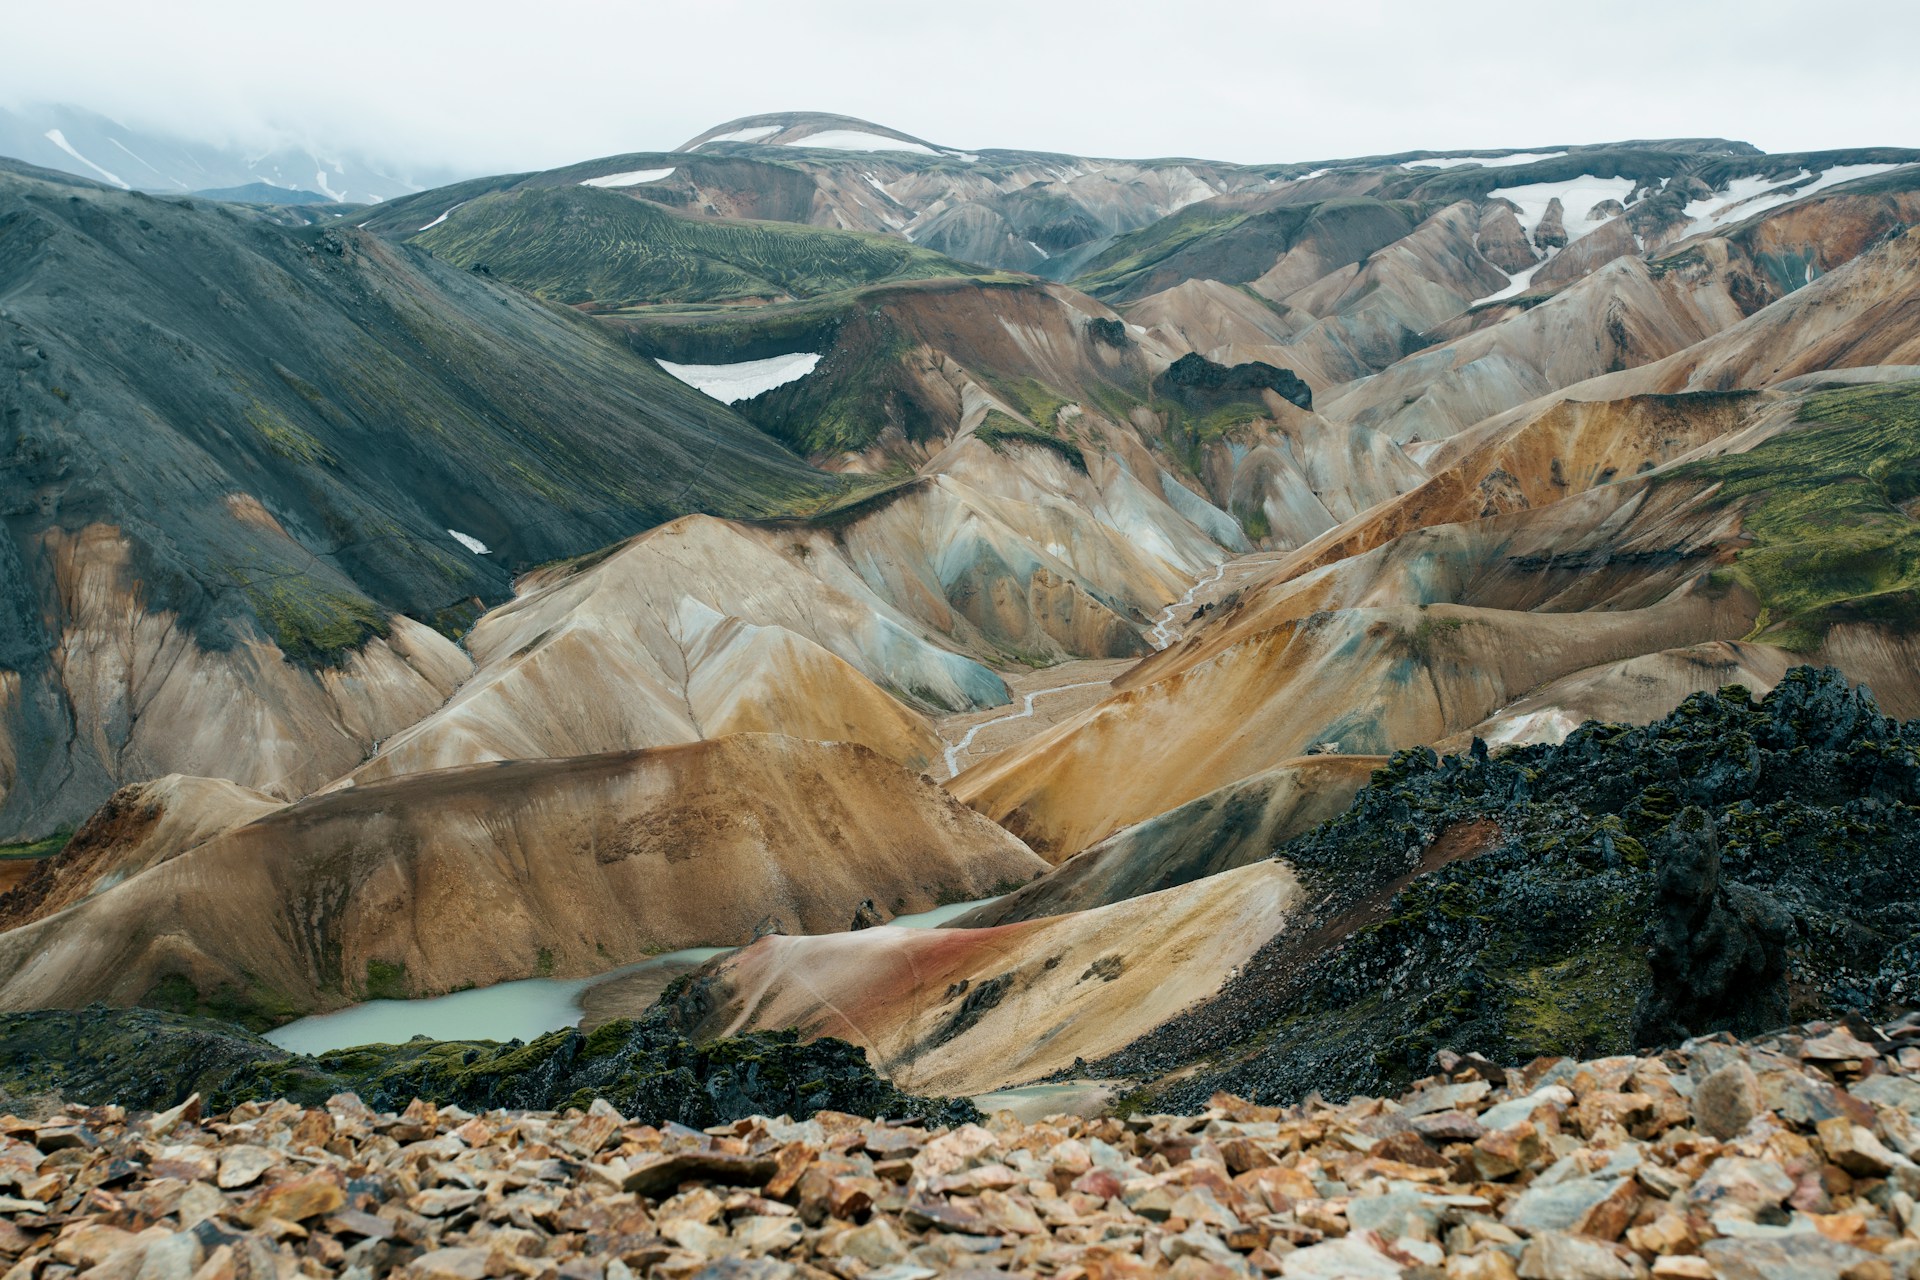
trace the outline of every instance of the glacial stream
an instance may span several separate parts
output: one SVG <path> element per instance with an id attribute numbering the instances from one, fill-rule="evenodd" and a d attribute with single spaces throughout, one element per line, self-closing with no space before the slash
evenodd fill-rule
<path id="1" fill-rule="evenodd" d="M 569 979 L 528 978 L 436 997 L 407 1000 L 371 1000 L 330 1013 L 300 1019 L 267 1033 L 266 1038 L 287 1051 L 315 1054 L 362 1044 L 399 1043 L 421 1034 L 437 1039 L 523 1041 L 580 1022 L 582 996 L 590 989 L 609 980 L 640 975 L 655 970 L 683 971 L 734 948 L 708 947 L 672 951 L 588 977 Z M 994 898 L 938 906 L 928 911 L 895 917 L 889 925 L 906 928 L 934 928 Z"/>

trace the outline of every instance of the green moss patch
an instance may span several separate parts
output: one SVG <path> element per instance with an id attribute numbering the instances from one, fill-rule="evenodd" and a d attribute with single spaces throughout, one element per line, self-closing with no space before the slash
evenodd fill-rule
<path id="1" fill-rule="evenodd" d="M 569 305 L 615 311 L 661 304 L 816 297 L 879 282 L 977 275 L 977 270 L 893 237 L 781 223 L 684 217 L 650 202 L 600 188 L 565 186 L 523 189 L 477 197 L 442 224 L 413 238 L 441 257 Z"/>
<path id="2" fill-rule="evenodd" d="M 36 860 L 48 858 L 60 852 L 72 838 L 73 831 L 72 827 L 63 827 L 49 835 L 36 840 L 6 844 L 0 844 L 0 860 Z"/>
<path id="3" fill-rule="evenodd" d="M 386 613 L 370 600 L 329 587 L 305 575 L 274 576 L 242 570 L 233 570 L 247 599 L 281 650 L 289 659 L 311 666 L 335 666 L 373 637 L 385 637 L 391 629 Z"/>
<path id="4" fill-rule="evenodd" d="M 1804 651 L 1817 646 L 1831 622 L 1842 616 L 1889 616 L 1911 623 L 1911 594 L 1920 588 L 1920 522 L 1913 511 L 1920 494 L 1920 382 L 1838 389 L 1809 396 L 1799 417 L 1806 426 L 1773 439 L 1746 453 L 1704 460 L 1679 470 L 1677 477 L 1719 483 L 1719 501 L 1740 505 L 1752 544 L 1740 552 L 1732 573 L 1758 596 L 1763 610 L 1752 637 Z"/>
<path id="5" fill-rule="evenodd" d="M 1055 452 L 1076 469 L 1084 473 L 1088 470 L 1084 452 L 1078 444 L 1056 433 L 1030 426 L 996 410 L 990 410 L 983 421 L 974 431 L 974 436 L 996 452 L 1005 453 L 1010 445 L 1025 444 Z"/>

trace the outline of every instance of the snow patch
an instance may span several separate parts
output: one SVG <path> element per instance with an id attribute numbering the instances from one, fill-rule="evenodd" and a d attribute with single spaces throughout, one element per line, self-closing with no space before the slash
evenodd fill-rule
<path id="1" fill-rule="evenodd" d="M 1043 260 L 1050 259 L 1052 255 L 1031 240 L 1024 242 Z"/>
<path id="2" fill-rule="evenodd" d="M 862 131 L 842 129 L 821 131 L 786 143 L 787 146 L 858 151 L 899 151 L 932 156 L 939 153 L 924 145 Z"/>
<path id="3" fill-rule="evenodd" d="M 579 185 L 608 188 L 626 187 L 661 180 L 675 172 L 674 166 L 665 168 L 631 171 L 600 176 L 582 181 Z"/>
<path id="4" fill-rule="evenodd" d="M 60 129 L 55 128 L 47 130 L 45 136 L 58 147 L 72 157 L 104 177 L 108 182 L 127 190 L 131 190 L 130 185 L 115 174 L 90 160 L 75 149 L 68 141 Z"/>
<path id="5" fill-rule="evenodd" d="M 1563 157 L 1568 154 L 1565 150 L 1545 153 L 1517 153 L 1501 156 L 1476 156 L 1427 159 L 1405 162 L 1402 167 L 1412 169 L 1419 168 L 1448 169 L 1473 165 L 1492 167 L 1528 164 Z"/>
<path id="6" fill-rule="evenodd" d="M 1510 274 L 1508 286 L 1494 293 L 1473 301 L 1472 306 L 1517 296 L 1525 292 L 1534 276 L 1543 267 L 1555 257 L 1555 252 L 1549 252 L 1548 256 L 1540 262 L 1522 271 Z"/>
<path id="7" fill-rule="evenodd" d="M 1610 200 L 1625 205 L 1637 183 L 1631 178 L 1600 178 L 1588 174 L 1573 179 L 1502 188 L 1491 191 L 1487 197 L 1508 199 L 1521 209 L 1520 220 L 1531 238 L 1555 197 L 1562 202 L 1564 225 L 1569 245 L 1602 225 L 1609 218 L 1588 216 L 1595 206 Z"/>
<path id="8" fill-rule="evenodd" d="M 136 162 L 163 178 L 166 182 L 183 190 L 187 189 L 187 184 L 172 176 L 164 173 L 135 153 L 116 137 L 107 139 Z"/>
<path id="9" fill-rule="evenodd" d="M 422 231 L 428 230 L 445 222 L 452 212 L 463 206 L 464 202 L 459 202 L 449 208 L 427 224 L 417 230 Z"/>
<path id="10" fill-rule="evenodd" d="M 749 127 L 710 137 L 699 144 L 703 146 L 710 143 L 737 142 L 745 143 L 758 141 L 780 131 L 783 126 L 773 125 Z"/>
<path id="11" fill-rule="evenodd" d="M 479 555 L 489 554 L 489 548 L 484 542 L 467 534 L 448 528 L 449 535 L 472 553 Z"/>
<path id="12" fill-rule="evenodd" d="M 1559 744 L 1581 724 L 1581 719 L 1561 708 L 1549 706 L 1532 712 L 1502 719 L 1488 726 L 1484 739 L 1489 747 L 1512 745 Z"/>
<path id="13" fill-rule="evenodd" d="M 323 168 L 316 171 L 316 184 L 320 192 L 336 202 L 345 202 L 347 198 L 345 194 L 334 190 L 328 184 L 326 172 Z"/>
<path id="14" fill-rule="evenodd" d="M 753 397 L 809 374 L 822 358 L 818 353 L 791 353 L 766 359 L 717 365 L 683 364 L 660 360 L 655 361 L 668 374 L 721 402 L 729 404 Z"/>
<path id="15" fill-rule="evenodd" d="M 1822 189 L 1841 183 L 1890 171 L 1905 166 L 1881 163 L 1831 167 L 1812 181 L 1807 170 L 1787 180 L 1752 177 L 1731 180 L 1725 192 L 1689 203 L 1683 211 L 1691 221 L 1682 238 L 1712 231 L 1807 197 Z"/>

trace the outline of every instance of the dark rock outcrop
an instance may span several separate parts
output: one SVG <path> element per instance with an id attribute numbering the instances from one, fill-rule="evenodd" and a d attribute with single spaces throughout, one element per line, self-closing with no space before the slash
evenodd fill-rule
<path id="1" fill-rule="evenodd" d="M 1648 937 L 1650 982 L 1637 1018 L 1635 1036 L 1642 1044 L 1674 1040 L 1697 1032 L 1727 1030 L 1750 1034 L 1784 1023 L 1787 1011 L 1785 948 L 1792 926 L 1784 911 L 1768 897 L 1725 886 L 1719 841 L 1711 816 L 1695 805 L 1684 810 L 1657 842 L 1658 879 Z"/>
<path id="2" fill-rule="evenodd" d="M 1512 1063 L 1543 1054 L 1611 1054 L 1727 1028 L 1752 1032 L 1796 1018 L 1891 1015 L 1913 1004 L 1920 986 L 1920 724 L 1893 720 L 1836 671 L 1797 667 L 1758 703 L 1740 685 L 1691 697 L 1665 719 L 1645 726 L 1587 723 L 1560 744 L 1439 758 L 1425 748 L 1398 753 L 1342 816 L 1286 844 L 1276 855 L 1296 868 L 1314 906 L 1305 919 L 1270 942 L 1216 995 L 1091 1070 L 1151 1079 L 1209 1061 L 1160 1092 L 1158 1102 L 1199 1106 L 1217 1088 L 1267 1100 L 1386 1091 L 1418 1075 L 1441 1047 Z M 1452 848 L 1463 830 L 1480 833 L 1469 857 Z"/>
<path id="3" fill-rule="evenodd" d="M 874 1073 L 860 1049 L 828 1038 L 802 1044 L 793 1033 L 756 1033 L 694 1045 L 658 1017 L 613 1020 L 589 1033 L 569 1027 L 527 1042 L 437 1041 L 419 1037 L 402 1044 L 361 1046 L 312 1056 L 289 1053 L 233 1024 L 144 1010 L 95 1008 L 0 1015 L 0 1109 L 40 1097 L 150 1109 L 168 1108 L 197 1092 L 211 1109 L 274 1096 L 316 1106 L 338 1092 L 354 1092 L 374 1108 L 400 1110 L 414 1098 L 479 1111 L 492 1108 L 565 1109 L 605 1099 L 627 1115 L 660 1125 L 671 1120 L 697 1129 L 758 1113 L 805 1116 L 821 1109 L 958 1124 L 978 1116 L 969 1102 L 908 1096 Z"/>
<path id="4" fill-rule="evenodd" d="M 1155 393 L 1194 409 L 1212 408 L 1251 398 L 1257 400 L 1262 392 L 1272 390 L 1291 403 L 1303 409 L 1312 409 L 1312 393 L 1308 385 L 1291 371 L 1258 360 L 1226 367 L 1191 351 L 1176 361 L 1154 381 Z"/>

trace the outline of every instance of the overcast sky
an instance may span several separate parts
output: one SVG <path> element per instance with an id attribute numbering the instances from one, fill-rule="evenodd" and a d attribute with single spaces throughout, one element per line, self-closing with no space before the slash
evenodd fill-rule
<path id="1" fill-rule="evenodd" d="M 1777 151 L 1877 144 L 1920 145 L 1920 93 L 1913 88 L 1920 5 L 1913 0 L 1609 0 L 1596 4 L 1464 4 L 1433 0 L 1274 2 L 1083 0 L 785 0 L 619 0 L 274 3 L 270 0 L 0 0 L 0 100 L 75 102 L 123 120 L 217 141 L 265 141 L 273 133 L 404 163 L 489 171 L 543 167 L 623 151 L 670 148 L 719 121 L 758 112 L 810 108 L 869 118 L 946 145 L 1019 147 L 1111 156 L 1195 155 L 1234 161 L 1304 160 L 1421 148 L 1511 147 L 1664 136 L 1727 136 Z"/>

